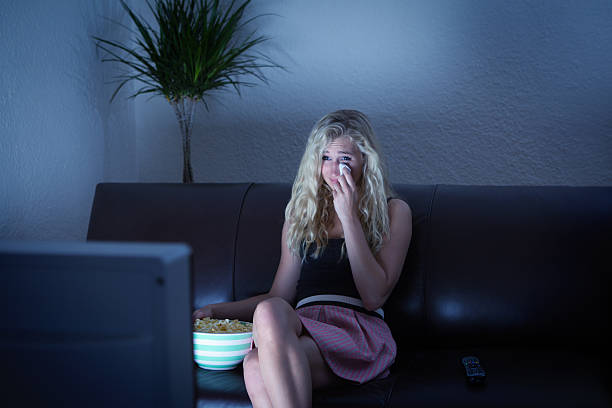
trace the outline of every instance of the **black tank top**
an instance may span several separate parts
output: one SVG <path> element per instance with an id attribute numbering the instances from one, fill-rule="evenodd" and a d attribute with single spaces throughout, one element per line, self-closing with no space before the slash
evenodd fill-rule
<path id="1" fill-rule="evenodd" d="M 342 248 L 344 241 L 343 237 L 338 239 L 329 239 L 326 247 L 316 260 L 312 256 L 316 247 L 314 244 L 309 247 L 308 254 L 303 260 L 300 277 L 297 284 L 296 297 L 296 302 L 308 297 L 324 293 L 348 296 L 355 298 L 360 299 L 359 294 L 355 285 L 348 257 L 345 250 L 345 255 L 341 258 Z"/>
<path id="2" fill-rule="evenodd" d="M 346 251 L 342 257 L 342 249 L 344 242 L 344 238 L 328 239 L 328 244 L 316 260 L 312 255 L 316 249 L 316 245 L 311 245 L 308 250 L 308 254 L 303 259 L 300 276 L 296 289 L 296 300 L 297 308 L 307 305 L 316 304 L 333 304 L 351 308 L 370 315 L 384 318 L 384 311 L 380 308 L 374 311 L 369 311 L 364 308 L 358 291 L 355 285 L 349 260 Z M 387 203 L 393 198 L 389 196 Z"/>

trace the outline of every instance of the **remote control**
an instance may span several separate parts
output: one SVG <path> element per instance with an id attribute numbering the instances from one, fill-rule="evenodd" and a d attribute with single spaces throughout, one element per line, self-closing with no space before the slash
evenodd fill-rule
<path id="1" fill-rule="evenodd" d="M 461 360 L 466 372 L 466 377 L 467 381 L 471 384 L 480 384 L 484 383 L 486 378 L 486 374 L 484 370 L 481 366 L 478 357 L 474 356 L 466 356 Z"/>

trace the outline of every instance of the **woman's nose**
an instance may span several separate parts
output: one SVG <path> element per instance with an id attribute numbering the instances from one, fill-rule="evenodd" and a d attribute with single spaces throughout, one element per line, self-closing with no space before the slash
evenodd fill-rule
<path id="1" fill-rule="evenodd" d="M 338 175 L 340 174 L 339 167 L 339 163 L 335 162 L 332 162 L 332 174 L 334 175 Z"/>

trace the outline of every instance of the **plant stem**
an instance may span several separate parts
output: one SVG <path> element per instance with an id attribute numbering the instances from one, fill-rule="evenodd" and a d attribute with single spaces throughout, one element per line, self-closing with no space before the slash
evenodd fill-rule
<path id="1" fill-rule="evenodd" d="M 193 122 L 193 116 L 196 100 L 188 97 L 183 97 L 178 99 L 169 101 L 173 107 L 179 123 L 179 126 L 182 138 L 183 156 L 183 183 L 193 183 L 193 173 L 191 165 L 191 150 L 190 146 Z"/>

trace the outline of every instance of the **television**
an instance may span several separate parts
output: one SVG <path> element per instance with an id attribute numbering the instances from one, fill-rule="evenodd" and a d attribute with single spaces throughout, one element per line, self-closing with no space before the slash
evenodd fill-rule
<path id="1" fill-rule="evenodd" d="M 72 407 L 194 407 L 194 372 L 191 318 L 191 250 L 185 243 L 63 242 L 0 241 L 0 351 L 3 375 L 1 401 L 10 402 L 15 406 Z"/>

